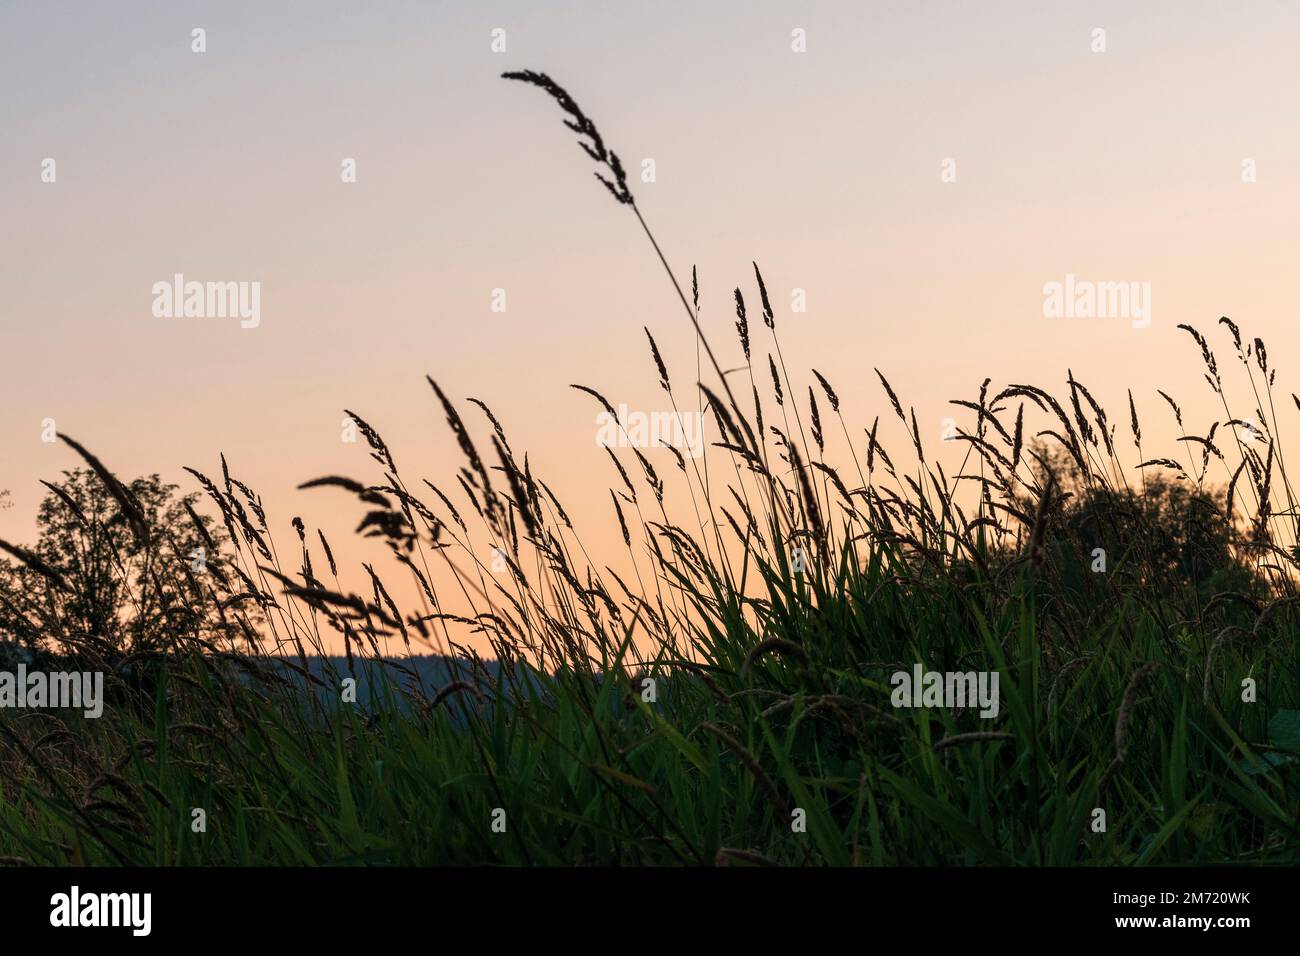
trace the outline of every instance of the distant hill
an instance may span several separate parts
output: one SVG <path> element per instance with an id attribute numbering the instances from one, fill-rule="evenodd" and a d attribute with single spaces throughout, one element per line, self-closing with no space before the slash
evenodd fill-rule
<path id="1" fill-rule="evenodd" d="M 346 656 L 319 656 L 308 658 L 308 671 L 327 686 L 313 685 L 317 694 L 323 699 L 341 692 L 341 681 L 345 678 L 356 678 L 357 705 L 367 710 L 377 698 L 382 699 L 385 684 L 396 690 L 419 689 L 425 697 L 432 699 L 441 688 L 456 680 L 474 682 L 471 667 L 465 659 L 434 654 L 395 658 L 386 663 L 370 659 L 354 658 L 350 667 Z M 496 661 L 483 661 L 483 667 L 493 679 L 499 674 L 500 666 Z M 409 697 L 397 693 L 395 702 L 402 711 L 409 707 Z M 301 675 L 286 666 L 286 676 L 298 681 L 306 680 Z M 290 658 L 297 666 L 298 660 Z"/>

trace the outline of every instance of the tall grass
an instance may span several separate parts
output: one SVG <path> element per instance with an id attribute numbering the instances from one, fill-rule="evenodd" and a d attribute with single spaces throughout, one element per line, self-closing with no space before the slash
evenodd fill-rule
<path id="1" fill-rule="evenodd" d="M 1225 318 L 1248 403 L 1236 411 L 1207 339 L 1188 326 L 1225 417 L 1200 436 L 1184 431 L 1180 405 L 1160 392 L 1182 431 L 1177 452 L 1151 459 L 1131 392 L 1126 423 L 1115 421 L 1071 373 L 1060 398 L 1033 384 L 984 385 L 962 408 L 965 462 L 950 476 L 925 448 L 914 412 L 878 371 L 886 417 L 851 429 L 833 384 L 818 372 L 797 383 L 781 355 L 777 320 L 757 265 L 751 290 L 735 289 L 737 351 L 750 369 L 741 401 L 701 328 L 697 276 L 689 301 L 630 193 L 616 156 L 569 95 L 542 73 L 521 75 L 559 101 L 615 200 L 632 208 L 673 283 L 717 379 L 683 384 L 650 338 L 648 366 L 680 415 L 702 400 L 712 441 L 702 460 L 676 450 L 664 475 L 641 449 L 611 450 L 610 516 L 627 551 L 620 559 L 590 554 L 562 502 L 484 402 L 471 398 L 476 421 L 431 378 L 432 400 L 457 439 L 465 465 L 439 483 L 404 478 L 378 430 L 351 411 L 371 452 L 368 477 L 323 476 L 303 485 L 353 496 L 361 513 L 359 533 L 387 544 L 392 567 L 365 565 L 366 591 L 345 589 L 329 541 L 294 518 L 292 553 L 278 549 L 261 499 L 223 465 L 219 478 L 191 470 L 224 528 L 223 543 L 192 510 L 195 532 L 213 547 L 205 573 L 190 573 L 182 545 L 144 527 L 129 488 L 82 446 L 69 442 L 100 479 L 148 556 L 148 573 L 124 576 L 128 610 L 152 595 L 181 595 L 191 615 L 165 615 L 139 647 L 105 660 L 115 703 L 101 720 L 0 711 L 0 852 L 9 862 L 192 864 L 1000 864 L 1293 863 L 1300 859 L 1300 650 L 1295 613 L 1296 517 L 1266 349 Z M 1003 713 L 989 722 L 970 707 L 895 709 L 889 675 L 918 663 L 934 671 L 998 671 Z M 27 549 L 6 544 L 47 635 L 70 633 L 61 572 Z M 431 688 L 387 644 L 452 656 L 451 680 Z M 388 674 L 355 703 L 344 700 L 344 681 L 368 661 Z M 345 646 L 345 666 L 312 666 L 333 641 Z M 394 574 L 408 579 L 420 607 L 399 608 Z M 840 462 L 826 454 L 834 434 L 851 452 Z M 670 515 L 670 482 L 691 508 Z M 750 323 L 745 297 L 761 305 L 762 328 Z M 891 418 L 905 443 L 887 450 Z M 605 395 L 577 386 L 617 418 Z M 194 809 L 206 812 L 206 832 L 194 832 Z M 127 679 L 147 663 L 151 680 Z"/>

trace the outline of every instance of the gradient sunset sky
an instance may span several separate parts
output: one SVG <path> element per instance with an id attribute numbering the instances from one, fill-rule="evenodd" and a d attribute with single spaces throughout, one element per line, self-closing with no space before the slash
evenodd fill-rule
<path id="1" fill-rule="evenodd" d="M 731 290 L 739 284 L 757 313 L 751 259 L 764 269 L 790 374 L 806 389 L 813 366 L 835 384 L 856 441 L 877 414 L 887 446 L 905 442 L 872 370 L 880 367 L 936 444 L 945 418 L 970 419 L 946 401 L 974 398 L 984 377 L 1062 391 L 1068 367 L 1107 407 L 1127 447 L 1127 388 L 1134 390 L 1149 455 L 1179 456 L 1170 413 L 1154 390 L 1170 391 L 1198 435 L 1222 412 L 1203 382 L 1198 350 L 1176 324 L 1188 321 L 1209 334 L 1233 392 L 1248 395 L 1219 315 L 1266 341 L 1284 395 L 1299 387 L 1288 363 L 1300 350 L 1292 298 L 1300 207 L 1300 4 L 843 2 L 169 3 L 0 3 L 0 303 L 0 482 L 15 504 L 0 516 L 0 537 L 30 542 L 43 479 L 80 463 L 66 446 L 40 441 L 47 417 L 125 477 L 154 472 L 196 491 L 182 465 L 218 473 L 218 452 L 265 498 L 278 536 L 295 514 L 324 529 L 348 561 L 375 551 L 344 542 L 360 511 L 336 491 L 294 491 L 304 479 L 335 473 L 378 479 L 363 446 L 339 441 L 343 408 L 352 408 L 382 432 L 404 473 L 449 485 L 462 461 L 423 376 L 431 374 L 454 399 L 483 398 L 593 542 L 614 542 L 609 463 L 594 441 L 596 405 L 567 385 L 582 382 L 635 409 L 665 408 L 641 326 L 654 332 L 676 383 L 689 387 L 696 354 L 684 313 L 633 216 L 602 190 L 554 104 L 537 90 L 500 80 L 502 70 L 542 69 L 571 91 L 626 163 L 639 204 L 681 278 L 698 265 L 704 325 L 730 366 L 740 365 Z M 178 273 L 202 281 L 261 281 L 261 325 L 153 316 L 151 286 Z M 1151 283 L 1152 323 L 1044 317 L 1043 285 L 1066 278 Z M 806 289 L 807 312 L 790 313 L 792 289 Z M 355 158 L 359 181 L 342 183 L 340 162 Z M 206 30 L 207 52 L 191 52 L 192 29 Z M 657 181 L 640 182 L 642 159 L 655 159 Z M 494 288 L 506 289 L 507 312 L 490 311 Z M 755 358 L 765 366 L 768 341 L 758 324 Z M 41 182 L 44 158 L 56 159 L 57 182 Z M 493 29 L 506 30 L 506 53 L 491 51 Z M 806 30 L 807 52 L 791 50 L 792 30 Z M 1243 160 L 1254 160 L 1258 181 L 1242 182 Z M 1092 52 L 1095 28 L 1105 29 L 1106 52 Z M 940 178 L 946 158 L 956 160 L 956 182 Z"/>

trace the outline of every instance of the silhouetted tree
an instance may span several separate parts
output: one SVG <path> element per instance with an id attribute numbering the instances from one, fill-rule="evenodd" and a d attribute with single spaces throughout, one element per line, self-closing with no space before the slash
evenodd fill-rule
<path id="1" fill-rule="evenodd" d="M 220 573 L 222 537 L 209 520 L 192 509 L 197 495 L 178 496 L 176 485 L 166 484 L 155 474 L 126 485 L 144 517 L 144 536 L 127 521 L 118 502 L 93 472 L 80 469 L 64 473 L 63 481 L 51 484 L 37 516 L 38 540 L 30 549 L 7 547 L 8 557 L 0 560 L 0 639 L 20 644 L 28 650 L 90 651 L 106 659 L 175 648 L 185 641 L 209 642 L 231 630 L 221 619 L 207 574 Z"/>

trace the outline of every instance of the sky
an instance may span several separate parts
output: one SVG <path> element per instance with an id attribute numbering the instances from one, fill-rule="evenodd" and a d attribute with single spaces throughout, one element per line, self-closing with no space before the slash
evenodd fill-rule
<path id="1" fill-rule="evenodd" d="M 1286 360 L 1299 352 L 1291 286 L 1300 208 L 1300 74 L 1295 69 L 1300 3 L 661 2 L 169 3 L 0 2 L 0 482 L 14 502 L 0 517 L 0 538 L 30 542 L 44 480 L 79 463 L 67 446 L 41 440 L 48 418 L 126 477 L 154 472 L 196 491 L 183 466 L 219 473 L 218 454 L 265 498 L 275 532 L 287 540 L 293 515 L 325 529 L 345 560 L 369 560 L 373 545 L 343 543 L 360 512 L 338 492 L 295 490 L 303 480 L 334 472 L 378 479 L 362 445 L 342 441 L 343 409 L 353 409 L 383 434 L 403 471 L 447 485 L 462 462 L 426 381 L 431 374 L 454 399 L 483 398 L 594 543 L 613 543 L 617 534 L 606 490 L 616 478 L 596 441 L 595 403 L 567 386 L 581 382 L 638 411 L 665 408 L 642 328 L 652 331 L 676 380 L 689 384 L 696 358 L 689 322 L 634 217 L 600 188 L 555 105 L 539 91 L 498 78 L 504 70 L 545 70 L 570 91 L 626 163 L 638 204 L 680 278 L 699 268 L 703 325 L 730 368 L 743 362 L 734 338 L 733 288 L 757 302 L 751 262 L 758 261 L 772 296 L 785 361 L 802 388 L 815 367 L 835 386 L 856 436 L 879 414 L 886 444 L 904 442 L 872 369 L 884 372 L 934 442 L 985 377 L 1061 390 L 1069 369 L 1123 423 L 1131 387 L 1151 454 L 1179 453 L 1159 387 L 1177 398 L 1194 433 L 1224 415 L 1202 380 L 1199 352 L 1178 323 L 1206 330 L 1225 371 L 1235 367 L 1219 315 L 1266 341 L 1284 397 L 1296 387 Z M 179 273 L 191 281 L 260 282 L 260 321 L 156 316 L 154 286 Z M 1068 280 L 1135 283 L 1149 291 L 1150 319 L 1046 315 L 1044 287 Z M 355 160 L 356 182 L 343 182 L 344 161 Z"/>

